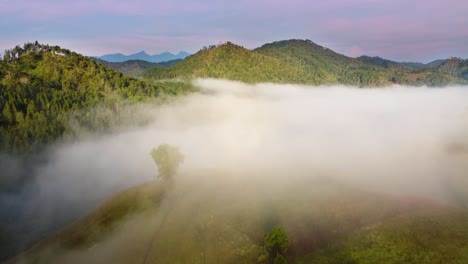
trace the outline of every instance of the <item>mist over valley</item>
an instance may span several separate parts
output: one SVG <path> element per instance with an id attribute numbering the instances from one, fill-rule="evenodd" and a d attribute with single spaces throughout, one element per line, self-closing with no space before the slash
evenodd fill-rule
<path id="1" fill-rule="evenodd" d="M 257 258 L 261 252 L 258 240 L 270 225 L 282 224 L 296 238 L 302 231 L 317 236 L 316 231 L 293 230 L 307 223 L 297 219 L 306 219 L 320 226 L 320 216 L 330 217 L 330 204 L 349 197 L 346 207 L 362 206 L 357 216 L 343 208 L 343 219 L 336 219 L 338 227 L 350 219 L 360 219 L 358 227 L 395 216 L 423 212 L 431 217 L 431 210 L 464 211 L 468 203 L 466 174 L 468 154 L 468 88 L 461 86 L 438 88 L 393 86 L 375 89 L 340 86 L 315 87 L 275 84 L 252 84 L 214 79 L 197 79 L 192 82 L 199 92 L 178 97 L 163 105 L 143 104 L 128 106 L 133 109 L 129 120 L 144 119 L 139 125 L 123 125 L 109 132 L 91 134 L 62 144 L 53 144 L 43 151 L 37 163 L 25 162 L 5 152 L 2 157 L 2 182 L 25 173 L 29 176 L 10 191 L 2 193 L 1 200 L 5 222 L 1 225 L 19 231 L 29 230 L 23 242 L 27 245 L 66 224 L 75 222 L 75 229 L 89 212 L 114 193 L 143 184 L 152 191 L 144 195 L 156 195 L 155 205 L 145 205 L 142 213 L 130 211 L 116 226 L 90 240 L 100 250 L 68 245 L 65 237 L 59 237 L 43 244 L 18 260 L 52 263 L 116 262 L 119 255 L 104 253 L 122 247 L 128 236 L 142 244 L 140 249 L 127 248 L 128 257 L 119 256 L 123 264 L 132 253 L 143 259 L 142 248 L 149 243 L 138 226 L 154 230 L 160 224 L 169 236 L 185 235 L 184 241 L 190 241 L 191 235 L 179 229 L 211 215 L 216 223 L 211 231 L 222 232 L 240 248 L 251 244 L 256 246 L 246 251 L 245 255 L 226 255 L 223 261 Z M 151 149 L 162 144 L 176 145 L 185 158 L 175 177 L 175 185 L 162 192 L 164 181 L 158 178 L 158 169 L 150 154 Z M 154 252 L 149 255 L 152 260 L 181 261 L 195 258 L 193 250 L 203 244 L 187 246 L 182 256 L 160 251 L 153 241 Z M 321 244 L 317 241 L 310 245 L 305 238 L 292 242 L 288 259 L 295 259 Z M 234 239 L 224 224 L 241 229 L 247 237 Z M 159 219 L 165 215 L 180 225 L 170 224 Z M 249 212 L 238 220 L 234 217 L 244 210 Z M 184 216 L 196 208 L 200 210 L 190 217 Z M 324 241 L 334 240 L 324 231 Z M 208 246 L 218 240 L 205 238 Z M 381 214 L 373 211 L 380 207 L 386 208 Z M 220 256 L 220 252 L 210 252 L 210 257 Z M 302 203 L 311 203 L 312 207 L 302 207 Z M 52 253 L 57 243 L 61 246 Z M 100 208 L 114 200 L 108 200 Z M 350 233 L 343 231 L 346 238 Z"/>

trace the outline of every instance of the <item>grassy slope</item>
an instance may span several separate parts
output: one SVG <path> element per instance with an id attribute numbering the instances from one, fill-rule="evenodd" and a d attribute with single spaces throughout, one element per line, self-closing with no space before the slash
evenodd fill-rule
<path id="1" fill-rule="evenodd" d="M 262 251 L 263 236 L 273 226 L 279 224 L 285 227 L 290 237 L 291 244 L 286 255 L 291 263 L 373 263 L 466 263 L 468 259 L 468 212 L 424 201 L 404 199 L 360 191 L 318 180 L 271 185 L 271 179 L 253 180 L 250 185 L 245 185 L 235 177 L 229 177 L 228 173 L 210 171 L 181 176 L 174 189 L 169 189 L 158 182 L 149 183 L 120 194 L 102 205 L 93 213 L 9 263 L 64 263 L 142 263 L 146 257 L 148 263 L 256 263 Z M 229 187 L 219 188 L 219 183 Z"/>

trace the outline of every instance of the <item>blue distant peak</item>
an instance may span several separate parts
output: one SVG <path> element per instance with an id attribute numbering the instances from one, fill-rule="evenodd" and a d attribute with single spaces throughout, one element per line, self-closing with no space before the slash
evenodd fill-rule
<path id="1" fill-rule="evenodd" d="M 140 51 L 140 52 L 133 54 L 129 55 L 125 55 L 120 53 L 113 54 L 109 54 L 98 57 L 100 59 L 110 62 L 122 62 L 130 60 L 142 60 L 150 62 L 161 62 L 173 60 L 178 59 L 183 59 L 191 54 L 188 53 L 183 51 L 182 51 L 177 54 L 176 55 L 169 52 L 165 52 L 160 54 L 150 55 L 144 51 Z"/>

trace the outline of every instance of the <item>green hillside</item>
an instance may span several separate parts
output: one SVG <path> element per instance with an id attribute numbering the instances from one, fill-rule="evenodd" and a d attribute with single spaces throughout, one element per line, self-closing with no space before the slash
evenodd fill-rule
<path id="1" fill-rule="evenodd" d="M 363 86 L 388 84 L 388 73 L 384 70 L 372 64 L 363 62 L 337 53 L 329 49 L 316 44 L 309 40 L 288 40 L 266 44 L 254 50 L 268 56 L 277 58 L 301 69 L 309 75 L 307 81 L 316 84 L 325 84 L 336 83 Z"/>
<path id="2" fill-rule="evenodd" d="M 352 58 L 337 53 L 327 48 L 316 44 L 309 40 L 297 40 L 293 39 L 269 43 L 253 50 L 249 50 L 230 42 L 216 46 L 206 47 L 182 61 L 167 69 L 162 69 L 158 67 L 150 68 L 145 72 L 144 77 L 153 80 L 205 78 L 219 78 L 242 81 L 252 83 L 261 82 L 292 83 L 318 85 L 340 84 L 358 86 L 380 86 L 396 84 L 419 86 L 442 86 L 452 84 L 467 84 L 465 60 L 460 60 L 448 70 L 445 65 L 452 60 L 443 60 L 435 61 L 426 65 L 414 63 L 399 63 L 375 57 L 368 57 Z M 458 70 L 453 70 L 454 66 Z"/>
<path id="3" fill-rule="evenodd" d="M 11 50 L 6 51 L 3 60 L 0 60 L 0 150 L 23 152 L 51 142 L 64 135 L 75 136 L 81 128 L 89 130 L 97 130 L 107 128 L 120 121 L 113 116 L 118 116 L 121 106 L 134 102 L 156 98 L 164 94 L 175 94 L 180 93 L 190 88 L 188 84 L 176 83 L 163 83 L 153 84 L 128 77 L 95 61 L 73 52 L 56 46 L 42 45 L 36 42 L 26 44 L 22 47 L 18 46 Z"/>
<path id="4" fill-rule="evenodd" d="M 281 226 L 286 230 L 290 243 L 285 255 L 288 263 L 466 263 L 468 259 L 468 211 L 438 204 L 431 201 L 372 193 L 318 179 L 290 177 L 286 179 L 266 177 L 262 179 L 255 176 L 260 172 L 232 172 L 208 170 L 179 175 L 174 186 L 162 181 L 154 181 L 119 194 L 105 202 L 89 215 L 7 263 L 263 263 L 267 263 L 263 249 L 264 237 L 275 226 Z"/>
<path id="5" fill-rule="evenodd" d="M 290 40 L 267 44 L 255 50 L 249 50 L 230 42 L 217 46 L 211 46 L 200 51 L 168 69 L 152 68 L 145 73 L 145 78 L 156 79 L 189 78 L 201 77 L 222 78 L 247 82 L 270 82 L 312 84 L 314 85 L 339 83 L 363 86 L 368 85 L 383 85 L 388 83 L 386 74 L 384 70 L 372 64 L 366 64 L 355 59 L 344 56 L 322 47 L 308 40 Z"/>

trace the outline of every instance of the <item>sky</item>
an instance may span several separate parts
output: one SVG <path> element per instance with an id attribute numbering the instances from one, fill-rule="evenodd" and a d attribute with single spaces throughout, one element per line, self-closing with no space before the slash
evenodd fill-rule
<path id="1" fill-rule="evenodd" d="M 333 0 L 321 1 L 299 0 L 256 0 L 216 1 L 210 0 L 54 0 L 0 0 L 0 51 L 31 41 L 57 45 L 91 56 L 113 53 L 131 54 L 143 50 L 151 54 L 169 51 L 175 53 L 182 50 L 193 53 L 205 46 L 231 41 L 248 48 L 254 48 L 266 43 L 286 39 L 308 39 L 346 55 L 354 57 L 362 55 L 378 56 L 400 61 L 411 61 L 428 62 L 436 59 L 454 56 L 468 59 L 468 3 L 464 0 Z"/>

